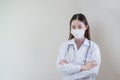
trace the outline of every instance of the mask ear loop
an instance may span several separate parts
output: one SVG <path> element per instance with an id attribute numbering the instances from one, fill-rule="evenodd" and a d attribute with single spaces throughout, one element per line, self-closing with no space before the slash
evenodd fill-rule
<path id="1" fill-rule="evenodd" d="M 83 65 L 86 65 L 87 61 L 87 59 L 86 61 L 88 53 L 90 49 L 91 44 L 89 39 L 89 45 L 86 52 L 85 59 L 83 62 Z"/>

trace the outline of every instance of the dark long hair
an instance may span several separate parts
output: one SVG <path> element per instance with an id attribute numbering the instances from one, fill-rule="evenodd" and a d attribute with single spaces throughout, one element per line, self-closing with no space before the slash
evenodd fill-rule
<path id="1" fill-rule="evenodd" d="M 71 24 L 73 20 L 78 20 L 82 22 L 87 26 L 87 30 L 85 32 L 85 36 L 88 40 L 92 39 L 90 37 L 90 28 L 88 22 L 86 18 L 83 14 L 79 13 L 81 14 L 77 14 L 73 15 L 73 16 L 70 21 L 70 27 L 69 40 L 75 37 L 71 34 Z"/>

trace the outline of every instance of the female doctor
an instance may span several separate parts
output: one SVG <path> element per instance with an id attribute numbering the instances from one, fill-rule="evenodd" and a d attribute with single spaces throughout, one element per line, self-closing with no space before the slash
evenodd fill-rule
<path id="1" fill-rule="evenodd" d="M 73 16 L 70 21 L 70 32 L 69 39 L 67 41 L 63 42 L 64 43 L 60 46 L 59 53 L 57 59 L 57 67 L 59 71 L 63 72 L 64 76 L 63 76 L 62 80 L 96 80 L 96 77 L 98 74 L 101 61 L 101 57 L 99 48 L 97 44 L 91 40 L 90 35 L 90 30 L 89 25 L 86 18 L 83 14 L 77 14 L 73 15 Z"/>

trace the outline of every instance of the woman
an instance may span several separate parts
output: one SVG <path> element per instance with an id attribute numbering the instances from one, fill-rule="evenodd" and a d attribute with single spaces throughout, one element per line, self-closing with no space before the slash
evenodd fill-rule
<path id="1" fill-rule="evenodd" d="M 90 30 L 89 25 L 86 18 L 83 14 L 77 14 L 73 15 L 73 16 L 70 21 L 70 32 L 69 39 L 62 44 L 59 50 L 59 53 L 57 59 L 57 67 L 60 71 L 64 73 L 63 79 L 61 80 L 96 80 L 96 77 L 98 74 L 101 61 L 101 57 L 99 48 L 97 44 L 91 40 L 90 35 Z"/>

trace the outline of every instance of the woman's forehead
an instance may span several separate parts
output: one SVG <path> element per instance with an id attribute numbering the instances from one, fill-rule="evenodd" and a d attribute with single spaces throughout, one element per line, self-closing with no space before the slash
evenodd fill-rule
<path id="1" fill-rule="evenodd" d="M 82 21 L 78 20 L 73 20 L 71 24 L 72 25 L 84 25 L 84 23 Z"/>

